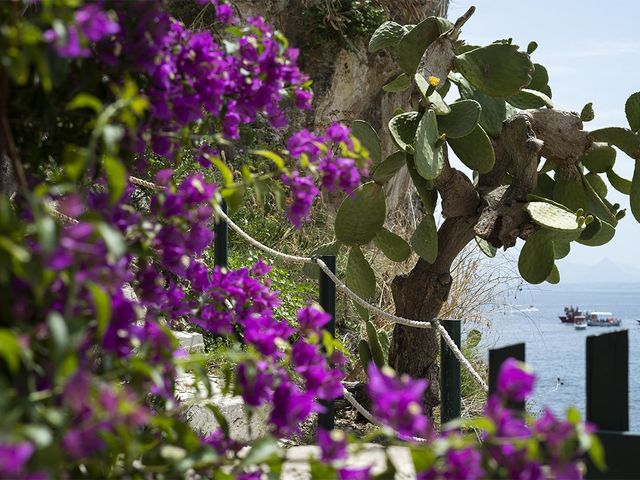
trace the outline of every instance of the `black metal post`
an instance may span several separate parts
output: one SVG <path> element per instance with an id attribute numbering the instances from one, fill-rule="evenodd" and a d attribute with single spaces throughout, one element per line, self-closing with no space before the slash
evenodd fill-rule
<path id="1" fill-rule="evenodd" d="M 221 267 L 228 268 L 228 227 L 227 222 L 221 219 L 216 224 L 214 228 L 215 237 L 214 240 L 214 265 Z M 219 207 L 226 214 L 227 212 L 227 204 L 223 199 Z"/>
<path id="2" fill-rule="evenodd" d="M 501 348 L 489 350 L 489 395 L 493 394 L 496 389 L 496 385 L 498 376 L 502 363 L 510 357 L 523 362 L 525 361 L 525 343 L 520 343 Z M 524 402 L 518 402 L 508 406 L 512 408 L 520 410 L 524 410 L 525 406 Z"/>
<path id="3" fill-rule="evenodd" d="M 461 416 L 461 392 L 460 363 L 446 343 L 442 340 L 440 344 L 441 358 L 441 423 L 442 425 Z M 445 319 L 440 321 L 459 349 L 461 345 L 461 320 Z"/>
<path id="4" fill-rule="evenodd" d="M 336 287 L 332 280 L 328 277 L 322 269 L 320 269 L 319 278 L 319 303 L 326 313 L 331 314 L 331 320 L 324 328 L 333 336 L 335 336 L 336 289 Z M 335 423 L 335 409 L 333 401 L 322 401 L 321 403 L 326 412 L 318 414 L 318 425 L 326 430 L 333 430 Z M 331 272 L 335 274 L 336 270 L 336 256 L 322 256 L 320 258 L 327 266 Z"/>
<path id="5" fill-rule="evenodd" d="M 624 330 L 600 335 L 588 336 L 586 342 L 586 414 L 587 420 L 593 423 L 601 430 L 608 430 L 627 431 L 629 427 L 628 400 L 628 332 Z"/>
<path id="6" fill-rule="evenodd" d="M 629 417 L 628 404 L 629 398 L 628 331 L 625 330 L 598 335 L 588 336 L 586 342 L 586 419 L 597 426 L 597 434 L 603 446 L 607 471 L 601 471 L 587 458 L 587 479 L 640 479 L 640 466 L 635 458 L 640 451 L 640 435 L 627 433 L 629 426 Z"/>

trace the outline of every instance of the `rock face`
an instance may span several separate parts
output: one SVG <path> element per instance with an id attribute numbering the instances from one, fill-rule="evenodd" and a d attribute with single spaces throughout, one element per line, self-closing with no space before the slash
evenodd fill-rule
<path id="1" fill-rule="evenodd" d="M 203 384 L 195 385 L 194 377 L 187 373 L 176 380 L 176 395 L 179 401 L 183 404 L 186 415 L 192 427 L 204 437 L 217 429 L 219 425 L 210 407 L 216 407 L 228 422 L 231 439 L 245 443 L 263 436 L 267 433 L 269 411 L 265 408 L 259 409 L 250 419 L 245 415 L 244 403 L 241 397 L 223 394 L 218 380 L 214 376 L 209 376 L 210 386 L 213 393 L 209 398 Z"/>
<path id="2" fill-rule="evenodd" d="M 385 471 L 387 456 L 396 469 L 395 480 L 407 480 L 416 478 L 413 462 L 409 451 L 406 447 L 392 446 L 385 449 L 381 445 L 371 444 L 365 444 L 359 452 L 351 451 L 346 461 L 346 467 L 371 467 L 371 474 L 376 475 Z M 319 458 L 319 448 L 315 446 L 301 446 L 290 448 L 286 453 L 286 462 L 283 467 L 282 480 L 307 480 L 311 478 L 310 468 L 308 462 L 310 458 Z"/>

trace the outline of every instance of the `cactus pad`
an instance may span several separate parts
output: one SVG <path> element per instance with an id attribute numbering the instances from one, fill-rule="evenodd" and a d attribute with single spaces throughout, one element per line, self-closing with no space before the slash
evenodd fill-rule
<path id="1" fill-rule="evenodd" d="M 469 134 L 475 127 L 478 123 L 481 111 L 481 107 L 479 103 L 474 100 L 468 99 L 454 102 L 450 106 L 451 110 L 449 114 L 441 116 L 438 120 L 438 126 L 440 133 L 445 133 L 448 138 L 460 138 Z"/>
<path id="2" fill-rule="evenodd" d="M 617 147 L 632 158 L 640 161 L 640 135 L 639 135 L 628 129 L 617 127 L 610 127 L 592 131 L 590 134 L 591 139 L 595 141 L 606 142 Z"/>
<path id="3" fill-rule="evenodd" d="M 406 73 L 402 73 L 392 81 L 388 83 L 383 86 L 383 90 L 386 92 L 401 92 L 407 90 L 411 85 L 411 81 L 410 77 Z"/>
<path id="4" fill-rule="evenodd" d="M 476 127 L 465 137 L 453 139 L 454 138 L 447 139 L 447 142 L 461 161 L 470 168 L 481 173 L 488 173 L 493 169 L 495 162 L 495 153 L 490 139 L 485 131 L 480 125 L 476 125 Z"/>
<path id="5" fill-rule="evenodd" d="M 640 92 L 636 92 L 630 96 L 627 100 L 625 104 L 625 111 L 628 122 L 632 131 L 638 133 L 640 132 Z"/>
<path id="6" fill-rule="evenodd" d="M 393 139 L 400 149 L 413 153 L 414 151 L 413 145 L 415 140 L 416 132 L 421 118 L 419 112 L 408 112 L 399 114 L 390 119 L 388 127 Z"/>
<path id="7" fill-rule="evenodd" d="M 578 160 L 589 170 L 595 173 L 603 173 L 612 168 L 615 163 L 616 157 L 616 151 L 614 148 L 603 142 L 594 142 L 593 146 Z"/>
<path id="8" fill-rule="evenodd" d="M 380 25 L 373 34 L 369 41 L 368 50 L 372 53 L 385 48 L 390 48 L 397 45 L 405 34 L 405 30 L 402 25 L 392 21 L 387 21 Z"/>
<path id="9" fill-rule="evenodd" d="M 444 158 L 441 145 L 437 145 L 439 136 L 438 129 L 438 125 L 435 112 L 430 109 L 423 115 L 417 130 L 415 145 L 415 156 L 414 158 L 417 171 L 424 178 L 428 180 L 434 180 L 440 173 L 444 164 Z"/>
<path id="10" fill-rule="evenodd" d="M 359 187 L 350 195 L 345 198 L 338 210 L 335 222 L 335 231 L 337 239 L 341 242 L 348 245 L 363 245 L 371 241 L 382 227 L 386 214 L 386 207 L 384 193 L 381 186 L 373 182 L 369 182 Z"/>
<path id="11" fill-rule="evenodd" d="M 397 151 L 388 157 L 374 168 L 372 174 L 372 179 L 378 184 L 382 185 L 392 178 L 405 164 L 405 153 L 401 151 Z"/>
<path id="12" fill-rule="evenodd" d="M 367 149 L 369 153 L 369 157 L 372 161 L 373 165 L 378 165 L 381 161 L 381 146 L 379 136 L 373 127 L 365 121 L 359 120 L 354 120 L 350 126 L 353 134 L 360 142 L 363 147 Z"/>
<path id="13" fill-rule="evenodd" d="M 553 243 L 550 238 L 544 230 L 539 230 L 529 237 L 526 241 L 520 253 L 518 263 L 519 271 L 524 280 L 532 284 L 538 284 L 544 282 L 552 272 L 554 267 L 554 252 Z"/>
<path id="14" fill-rule="evenodd" d="M 376 235 L 374 242 L 379 249 L 383 252 L 386 257 L 395 262 L 401 262 L 407 259 L 411 253 L 411 248 L 404 239 L 384 228 L 382 228 Z"/>
<path id="15" fill-rule="evenodd" d="M 411 74 L 415 73 L 425 50 L 434 41 L 443 33 L 451 28 L 452 24 L 447 19 L 436 17 L 428 17 L 403 36 L 397 45 L 396 50 L 396 59 L 405 72 Z"/>
<path id="16" fill-rule="evenodd" d="M 418 255 L 429 263 L 433 263 L 437 257 L 438 249 L 438 244 L 437 229 L 434 217 L 432 214 L 426 214 L 416 229 L 411 239 L 411 246 Z"/>
<path id="17" fill-rule="evenodd" d="M 549 230 L 563 232 L 573 232 L 583 230 L 579 224 L 576 214 L 547 202 L 529 202 L 525 208 L 535 223 Z"/>
<path id="18" fill-rule="evenodd" d="M 518 51 L 517 45 L 496 43 L 464 53 L 456 57 L 455 67 L 472 85 L 487 95 L 498 97 L 507 97 L 517 94 L 521 88 L 527 86 L 531 80 L 534 67 L 526 53 Z"/>

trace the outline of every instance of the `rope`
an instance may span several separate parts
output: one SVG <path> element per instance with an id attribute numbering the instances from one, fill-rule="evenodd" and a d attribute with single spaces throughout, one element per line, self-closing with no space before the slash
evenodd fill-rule
<path id="1" fill-rule="evenodd" d="M 445 328 L 439 323 L 437 323 L 437 327 L 443 341 L 445 341 L 453 353 L 460 362 L 474 378 L 479 385 L 488 393 L 488 387 L 482 378 L 469 362 L 464 355 L 457 346 Z"/>
<path id="2" fill-rule="evenodd" d="M 317 258 L 297 256 L 280 252 L 265 245 L 252 237 L 233 221 L 216 205 L 215 211 L 240 237 L 253 246 L 273 256 L 289 262 L 308 264 L 316 263 L 321 270 L 335 283 L 336 287 L 354 301 L 371 313 L 392 322 L 415 328 L 432 328 L 432 324 L 436 324 L 438 331 L 456 357 L 485 391 L 488 391 L 488 386 L 459 349 L 444 327 L 436 320 L 421 321 L 413 320 L 391 314 L 366 301 L 354 292 L 335 275 L 321 259 Z M 131 176 L 130 179 L 131 183 L 147 188 L 157 190 L 162 188 L 153 183 Z M 352 402 L 346 394 L 345 396 L 355 408 L 355 399 L 351 395 Z M 361 411 L 367 420 L 372 421 Z M 364 408 L 360 405 L 365 412 Z"/>
<path id="3" fill-rule="evenodd" d="M 315 262 L 331 280 L 335 283 L 337 288 L 342 291 L 355 302 L 373 314 L 379 316 L 392 322 L 415 328 L 425 329 L 426 328 L 432 328 L 431 323 L 436 323 L 438 320 L 418 321 L 396 316 L 385 311 L 376 306 L 371 304 L 363 299 L 345 285 L 328 267 L 321 259 L 315 259 Z"/>
<path id="4" fill-rule="evenodd" d="M 346 400 L 367 420 L 371 423 L 375 425 L 383 427 L 380 421 L 379 421 L 363 406 L 358 402 L 355 398 L 347 389 L 343 387 L 343 395 Z M 410 440 L 420 443 L 426 443 L 429 441 L 420 437 L 409 437 Z M 399 433 L 394 430 L 395 435 L 399 437 L 406 438 L 400 435 Z"/>

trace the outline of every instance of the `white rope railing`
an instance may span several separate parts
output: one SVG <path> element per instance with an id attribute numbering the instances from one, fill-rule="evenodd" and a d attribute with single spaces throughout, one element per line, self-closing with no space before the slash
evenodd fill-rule
<path id="1" fill-rule="evenodd" d="M 346 400 L 367 420 L 374 425 L 383 426 L 381 422 L 376 419 L 365 407 L 358 402 L 355 398 L 347 389 L 343 387 L 343 395 Z M 420 443 L 427 443 L 429 440 L 419 437 L 407 437 L 411 440 Z M 395 435 L 402 438 L 408 438 L 395 431 L 394 432 Z"/>
<path id="2" fill-rule="evenodd" d="M 437 328 L 442 338 L 459 361 L 472 376 L 476 381 L 484 390 L 486 392 L 488 392 L 488 386 L 461 351 L 450 336 L 448 332 L 441 323 L 437 322 Z"/>
<path id="3" fill-rule="evenodd" d="M 248 234 L 229 217 L 220 207 L 216 205 L 215 210 L 217 215 L 225 221 L 229 227 L 248 243 L 274 257 L 287 261 L 296 263 L 311 264 L 315 263 L 334 283 L 338 289 L 344 293 L 355 302 L 371 313 L 386 320 L 414 328 L 432 328 L 432 324 L 436 324 L 438 332 L 459 361 L 485 391 L 488 391 L 488 386 L 459 349 L 444 327 L 436 320 L 420 321 L 409 319 L 391 314 L 368 302 L 354 292 L 336 276 L 320 258 L 291 255 L 274 249 L 262 243 Z M 158 190 L 162 188 L 153 183 L 133 176 L 129 177 L 130 183 L 149 189 Z"/>

